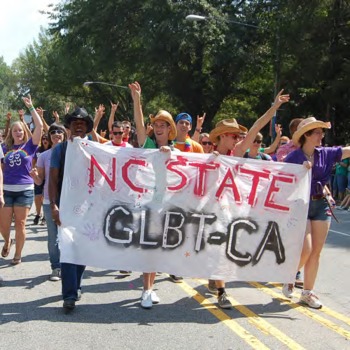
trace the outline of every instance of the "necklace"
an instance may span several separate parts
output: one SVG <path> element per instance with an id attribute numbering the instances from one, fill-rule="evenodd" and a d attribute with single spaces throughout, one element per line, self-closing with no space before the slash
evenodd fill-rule
<path id="1" fill-rule="evenodd" d="M 303 151 L 303 153 L 307 159 L 308 161 L 313 162 L 314 158 L 314 153 L 313 153 L 310 155 L 309 155 Z"/>
<path id="2" fill-rule="evenodd" d="M 176 141 L 175 139 L 175 145 L 176 143 L 179 144 L 185 144 L 184 152 L 190 152 L 191 148 L 191 144 L 190 140 L 191 140 L 189 136 L 187 135 L 185 142 Z"/>

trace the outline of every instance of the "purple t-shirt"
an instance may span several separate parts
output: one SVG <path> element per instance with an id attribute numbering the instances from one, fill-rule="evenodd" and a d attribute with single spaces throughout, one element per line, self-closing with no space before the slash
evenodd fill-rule
<path id="1" fill-rule="evenodd" d="M 45 151 L 42 153 L 40 153 L 37 162 L 37 168 L 44 168 L 44 175 L 45 173 L 44 181 L 45 179 L 44 188 L 44 204 L 48 204 L 49 202 L 48 188 L 49 184 L 50 163 L 51 159 L 52 151 L 52 149 L 48 149 L 50 150 Z"/>
<path id="2" fill-rule="evenodd" d="M 29 173 L 32 168 L 32 161 L 38 146 L 33 144 L 32 139 L 29 139 L 27 142 L 21 145 L 14 145 L 12 149 L 8 151 L 5 144 L 1 144 L 3 151 L 4 155 L 3 164 L 4 164 L 3 171 L 3 175 L 4 179 L 3 183 L 7 185 L 29 185 L 35 183 Z"/>
<path id="3" fill-rule="evenodd" d="M 338 162 L 342 159 L 342 147 L 320 147 L 315 149 L 314 156 L 314 164 L 312 168 L 312 172 L 311 191 L 310 195 L 318 195 L 323 194 L 322 192 L 324 187 L 329 180 L 331 173 L 333 165 Z M 284 161 L 287 163 L 303 164 L 307 159 L 305 155 L 301 149 L 297 149 L 288 155 L 287 156 Z"/>

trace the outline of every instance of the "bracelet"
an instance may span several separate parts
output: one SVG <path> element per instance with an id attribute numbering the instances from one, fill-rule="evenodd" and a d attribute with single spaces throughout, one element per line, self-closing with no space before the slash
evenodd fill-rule
<path id="1" fill-rule="evenodd" d="M 197 128 L 194 130 L 200 133 L 202 129 L 203 128 Z"/>
<path id="2" fill-rule="evenodd" d="M 32 107 L 29 107 L 29 111 L 31 112 L 35 110 L 34 106 L 30 106 Z"/>

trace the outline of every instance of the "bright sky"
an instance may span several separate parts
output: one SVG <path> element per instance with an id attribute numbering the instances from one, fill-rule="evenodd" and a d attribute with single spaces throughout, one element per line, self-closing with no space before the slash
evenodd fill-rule
<path id="1" fill-rule="evenodd" d="M 37 39 L 40 31 L 40 25 L 47 29 L 48 20 L 47 16 L 38 11 L 48 9 L 48 4 L 56 4 L 60 2 L 60 0 L 11 0 L 7 1 L 1 0 L 0 3 L 0 54 L 8 65 L 11 65 L 13 60 L 18 57 L 20 53 L 24 51 L 27 46 Z"/>

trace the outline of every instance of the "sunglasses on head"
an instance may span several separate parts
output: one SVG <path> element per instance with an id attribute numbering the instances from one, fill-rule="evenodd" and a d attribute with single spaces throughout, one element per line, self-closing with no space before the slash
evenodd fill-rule
<path id="1" fill-rule="evenodd" d="M 50 130 L 50 135 L 61 134 L 63 134 L 63 131 L 61 130 L 52 130 L 51 132 Z"/>
<path id="2" fill-rule="evenodd" d="M 262 140 L 255 140 L 252 142 L 259 144 L 263 143 L 262 142 Z"/>
<path id="3" fill-rule="evenodd" d="M 122 132 L 112 132 L 114 136 L 115 135 L 121 135 L 124 133 Z"/>
<path id="4" fill-rule="evenodd" d="M 202 141 L 202 145 L 212 145 L 212 142 L 210 141 Z"/>

